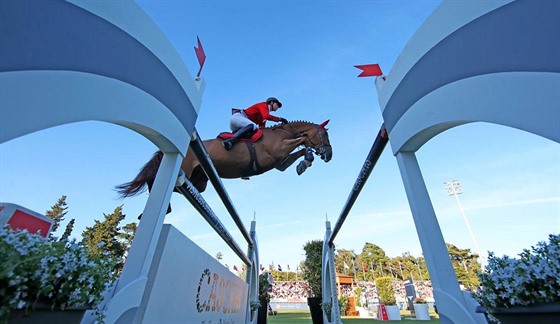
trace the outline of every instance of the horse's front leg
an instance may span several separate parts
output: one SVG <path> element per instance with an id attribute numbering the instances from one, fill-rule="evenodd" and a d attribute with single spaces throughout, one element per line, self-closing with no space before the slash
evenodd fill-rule
<path id="1" fill-rule="evenodd" d="M 300 162 L 296 168 L 297 175 L 301 175 L 304 171 L 305 172 L 307 168 L 311 166 L 314 159 L 313 152 L 308 148 L 304 150 L 305 152 L 305 156 L 304 160 Z"/>
<path id="2" fill-rule="evenodd" d="M 302 149 L 290 154 L 278 164 L 275 168 L 280 171 L 284 171 L 289 167 L 298 159 L 302 156 L 305 155 L 306 149 Z"/>
<path id="3" fill-rule="evenodd" d="M 299 138 L 291 139 L 286 139 L 282 140 L 282 151 L 286 152 L 290 152 L 294 150 L 297 147 L 301 145 L 305 142 L 306 138 L 304 137 L 297 137 Z"/>

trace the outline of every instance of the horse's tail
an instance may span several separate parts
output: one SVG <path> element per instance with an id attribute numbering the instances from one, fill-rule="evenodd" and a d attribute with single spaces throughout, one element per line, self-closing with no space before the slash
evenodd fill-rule
<path id="1" fill-rule="evenodd" d="M 145 191 L 146 184 L 150 188 L 151 188 L 155 179 L 156 174 L 159 168 L 163 156 L 163 152 L 157 150 L 153 156 L 143 167 L 137 175 L 132 181 L 116 186 L 115 189 L 119 194 L 120 197 L 124 198 L 133 196 Z"/>

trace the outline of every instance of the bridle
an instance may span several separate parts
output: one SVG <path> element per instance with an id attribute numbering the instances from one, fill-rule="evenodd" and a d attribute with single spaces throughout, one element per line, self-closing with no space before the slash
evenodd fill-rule
<path id="1" fill-rule="evenodd" d="M 327 148 L 333 147 L 330 145 L 325 143 L 324 137 L 327 131 L 325 127 L 321 125 L 316 125 L 316 129 L 315 133 L 311 136 L 307 136 L 305 132 L 301 132 L 297 130 L 289 123 L 284 125 L 288 125 L 294 132 L 293 134 L 289 132 L 283 128 L 279 128 L 283 131 L 293 136 L 293 138 L 298 138 L 305 137 L 306 139 L 303 145 L 308 151 L 310 151 L 319 156 L 323 156 L 327 152 Z M 315 146 L 312 141 L 318 134 L 320 139 L 321 144 L 319 146 Z"/>

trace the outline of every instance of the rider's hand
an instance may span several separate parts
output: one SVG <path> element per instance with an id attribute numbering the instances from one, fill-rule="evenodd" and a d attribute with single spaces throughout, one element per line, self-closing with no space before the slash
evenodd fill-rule
<path id="1" fill-rule="evenodd" d="M 279 120 L 282 124 L 286 124 L 289 122 L 284 118 L 279 118 Z"/>

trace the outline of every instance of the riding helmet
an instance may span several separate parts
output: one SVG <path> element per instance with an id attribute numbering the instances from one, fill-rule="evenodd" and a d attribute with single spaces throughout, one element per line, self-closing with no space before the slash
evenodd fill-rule
<path id="1" fill-rule="evenodd" d="M 266 101 L 267 104 L 270 104 L 272 102 L 277 102 L 280 109 L 282 106 L 282 104 L 277 98 L 273 97 L 269 97 Z"/>

